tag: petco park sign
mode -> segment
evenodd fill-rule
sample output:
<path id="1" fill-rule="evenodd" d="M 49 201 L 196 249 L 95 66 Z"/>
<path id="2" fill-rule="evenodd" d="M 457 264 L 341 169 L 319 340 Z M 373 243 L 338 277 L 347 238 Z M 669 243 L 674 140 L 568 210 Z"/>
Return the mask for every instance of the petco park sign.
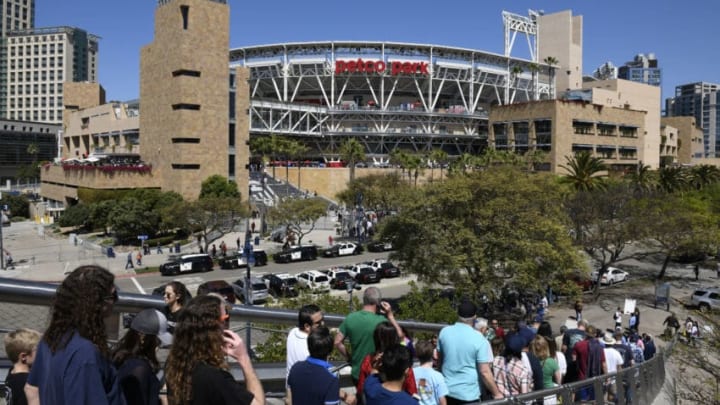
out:
<path id="1" fill-rule="evenodd" d="M 335 66 L 335 74 L 348 73 L 376 73 L 380 74 L 389 72 L 392 76 L 401 74 L 414 75 L 412 74 L 428 75 L 428 63 L 424 62 L 406 62 L 392 61 L 387 63 L 381 60 L 373 61 L 364 61 L 363 59 L 351 60 L 353 61 L 341 60 L 337 60 Z"/>

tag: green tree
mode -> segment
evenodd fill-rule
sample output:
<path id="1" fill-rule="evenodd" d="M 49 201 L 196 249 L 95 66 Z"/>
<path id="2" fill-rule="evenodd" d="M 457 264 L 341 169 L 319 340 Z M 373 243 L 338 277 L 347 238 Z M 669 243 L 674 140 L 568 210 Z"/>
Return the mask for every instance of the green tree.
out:
<path id="1" fill-rule="evenodd" d="M 2 200 L 0 200 L 0 205 L 7 205 L 9 213 L 11 217 L 18 217 L 29 218 L 30 214 L 29 209 L 29 201 L 27 195 L 14 195 L 7 193 L 2 193 Z"/>
<path id="2" fill-rule="evenodd" d="M 249 215 L 247 204 L 242 203 L 239 199 L 232 197 L 206 197 L 192 202 L 182 201 L 162 210 L 163 222 L 175 225 L 199 236 L 204 242 L 203 248 L 205 252 L 212 240 L 221 238 L 225 235 L 234 231 Z"/>
<path id="3" fill-rule="evenodd" d="M 548 65 L 548 71 L 550 78 L 550 82 L 554 89 L 555 87 L 555 82 L 556 66 L 559 62 L 557 58 L 552 56 L 548 56 L 542 60 L 543 62 Z M 555 98 L 555 92 L 551 92 L 550 98 Z"/>
<path id="4" fill-rule="evenodd" d="M 636 200 L 637 208 L 636 212 L 640 213 L 638 220 L 644 222 L 644 226 L 648 229 L 647 238 L 642 240 L 642 246 L 647 253 L 660 252 L 666 256 L 657 278 L 663 280 L 668 264 L 673 256 L 710 251 L 713 243 L 718 240 L 717 217 L 712 214 L 707 199 L 696 196 L 680 196 L 673 194 L 660 193 Z"/>
<path id="5" fill-rule="evenodd" d="M 565 183 L 572 185 L 577 191 L 589 191 L 597 188 L 601 189 L 605 187 L 603 176 L 607 169 L 606 165 L 598 158 L 593 156 L 587 151 L 577 152 L 574 157 L 566 157 L 567 164 L 559 166 L 567 171 L 567 175 L 560 180 Z"/>
<path id="6" fill-rule="evenodd" d="M 657 181 L 656 172 L 653 171 L 649 165 L 643 165 L 639 164 L 634 172 L 630 173 L 628 176 L 629 180 L 637 194 L 644 194 L 654 190 L 657 186 Z"/>
<path id="7" fill-rule="evenodd" d="M 400 176 L 396 171 L 382 174 L 375 174 L 356 179 L 348 184 L 348 187 L 336 196 L 338 200 L 347 206 L 352 207 L 356 204 L 358 195 L 363 195 L 363 205 L 365 208 L 385 211 L 390 210 L 397 210 L 401 203 L 409 192 L 409 185 Z"/>
<path id="8" fill-rule="evenodd" d="M 509 281 L 522 288 L 537 289 L 539 285 L 559 286 L 569 280 L 568 273 L 581 265 L 564 225 L 567 218 L 560 208 L 561 190 L 551 175 L 530 175 L 512 167 L 499 167 L 462 176 L 454 176 L 441 183 L 433 183 L 424 187 L 401 207 L 398 215 L 387 219 L 380 231 L 380 238 L 393 238 L 399 249 L 390 256 L 400 261 L 403 270 L 418 275 L 419 282 L 452 284 L 475 295 L 502 286 Z"/>
<path id="9" fill-rule="evenodd" d="M 431 161 L 431 181 L 435 180 L 434 179 L 434 169 L 437 164 L 440 169 L 440 177 L 442 180 L 442 174 L 443 166 L 447 163 L 448 157 L 448 153 L 441 149 L 433 149 L 429 156 L 429 160 Z"/>
<path id="10" fill-rule="evenodd" d="M 148 202 L 133 197 L 129 197 L 121 200 L 114 205 L 108 216 L 108 225 L 112 227 L 114 233 L 117 240 L 121 243 L 126 243 L 137 242 L 137 235 L 154 235 L 158 228 L 161 221 L 161 217 L 160 213 L 152 210 Z"/>
<path id="11" fill-rule="evenodd" d="M 80 203 L 68 207 L 64 210 L 63 215 L 59 218 L 58 223 L 61 227 L 83 227 L 87 223 L 90 214 L 90 210 L 88 206 L 84 204 Z"/>
<path id="12" fill-rule="evenodd" d="M 102 228 L 105 235 L 109 234 L 110 216 L 117 202 L 112 200 L 105 200 L 100 202 L 88 205 L 90 211 L 88 220 L 89 228 L 93 229 Z"/>
<path id="13" fill-rule="evenodd" d="M 355 167 L 356 163 L 361 162 L 365 160 L 365 148 L 354 138 L 350 138 L 341 145 L 339 150 L 341 159 L 347 163 L 349 170 L 349 179 L 352 183 L 355 177 Z"/>
<path id="14" fill-rule="evenodd" d="M 297 186 L 299 190 L 301 186 L 301 176 L 300 171 L 302 166 L 301 159 L 305 157 L 309 149 L 301 143 L 295 140 L 288 140 L 285 144 L 285 152 L 288 157 L 286 167 L 286 182 L 290 183 L 289 182 L 289 162 L 292 160 L 297 162 L 298 173 L 298 177 Z"/>
<path id="15" fill-rule="evenodd" d="M 688 175 L 684 168 L 679 166 L 668 166 L 660 168 L 658 182 L 660 189 L 668 193 L 679 192 L 687 189 L 689 182 Z"/>
<path id="16" fill-rule="evenodd" d="M 276 148 L 277 137 L 275 134 L 270 136 L 262 136 L 252 137 L 250 140 L 250 147 L 251 153 L 256 155 L 260 155 L 264 163 L 269 160 L 274 161 L 274 157 L 278 151 Z M 276 165 L 272 164 L 273 174 L 273 179 L 275 176 L 275 166 Z"/>
<path id="17" fill-rule="evenodd" d="M 480 162 L 478 158 L 468 153 L 464 153 L 453 161 L 450 165 L 450 173 L 459 173 L 466 174 L 469 168 L 473 167 Z"/>
<path id="18" fill-rule="evenodd" d="M 705 164 L 695 166 L 690 169 L 689 180 L 690 183 L 694 188 L 699 190 L 712 184 L 720 182 L 720 169 L 716 166 Z"/>
<path id="19" fill-rule="evenodd" d="M 618 261 L 634 257 L 626 252 L 626 247 L 635 241 L 644 239 L 647 235 L 646 222 L 639 220 L 643 215 L 639 205 L 635 203 L 633 192 L 626 184 L 614 183 L 605 188 L 595 188 L 591 190 L 581 190 L 568 197 L 564 205 L 573 225 L 575 241 L 588 255 L 598 263 L 598 282 L 610 265 Z M 599 282 L 594 293 L 599 295 Z"/>
<path id="20" fill-rule="evenodd" d="M 241 194 L 238 190 L 237 184 L 220 175 L 212 175 L 202 182 L 200 194 L 199 198 L 201 199 L 213 197 L 216 198 L 223 198 L 227 197 L 240 199 Z"/>
<path id="21" fill-rule="evenodd" d="M 327 209 L 327 202 L 321 198 L 310 198 L 306 199 L 288 198 L 276 206 L 271 208 L 268 213 L 268 219 L 273 223 L 286 226 L 289 231 L 298 237 L 297 243 L 301 245 L 303 237 L 312 231 L 315 227 L 317 220 L 325 214 Z"/>

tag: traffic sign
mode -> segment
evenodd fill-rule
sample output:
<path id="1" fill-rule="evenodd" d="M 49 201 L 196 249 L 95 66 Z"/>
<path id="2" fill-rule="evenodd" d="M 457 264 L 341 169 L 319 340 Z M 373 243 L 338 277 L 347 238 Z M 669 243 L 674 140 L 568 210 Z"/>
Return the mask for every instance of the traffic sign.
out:
<path id="1" fill-rule="evenodd" d="M 137 239 L 144 241 L 148 239 L 148 235 L 139 235 L 138 234 Z"/>

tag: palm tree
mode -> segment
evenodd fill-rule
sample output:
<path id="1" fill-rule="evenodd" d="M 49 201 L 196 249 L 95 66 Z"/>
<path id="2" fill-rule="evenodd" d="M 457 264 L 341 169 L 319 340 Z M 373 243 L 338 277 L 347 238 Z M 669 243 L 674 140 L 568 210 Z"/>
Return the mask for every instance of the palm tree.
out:
<path id="1" fill-rule="evenodd" d="M 718 167 L 706 164 L 702 165 L 691 167 L 690 174 L 690 182 L 693 187 L 699 190 L 705 187 L 720 181 L 720 170 Z"/>
<path id="2" fill-rule="evenodd" d="M 27 153 L 32 156 L 32 161 L 30 167 L 30 171 L 29 171 L 34 182 L 38 176 L 37 157 L 39 150 L 39 146 L 35 143 L 30 143 L 27 147 Z"/>
<path id="3" fill-rule="evenodd" d="M 298 177 L 297 188 L 300 189 L 301 187 L 301 174 L 300 172 L 302 165 L 300 161 L 305 156 L 308 151 L 307 147 L 299 142 L 294 140 L 288 140 L 286 144 L 287 153 L 292 159 L 298 161 Z"/>
<path id="4" fill-rule="evenodd" d="M 666 192 L 671 193 L 684 190 L 688 184 L 688 177 L 686 172 L 681 166 L 667 166 L 659 169 L 659 187 Z"/>
<path id="5" fill-rule="evenodd" d="M 408 173 L 410 178 L 411 175 L 414 179 L 414 186 L 417 187 L 417 180 L 419 176 L 423 171 L 423 160 L 421 156 L 416 154 L 408 155 L 407 163 Z"/>
<path id="6" fill-rule="evenodd" d="M 588 151 L 580 151 L 572 157 L 566 157 L 567 165 L 559 165 L 569 173 L 561 179 L 563 182 L 571 184 L 577 191 L 590 191 L 596 189 L 603 189 L 607 186 L 604 181 L 602 172 L 608 169 L 601 159 L 593 156 Z"/>
<path id="7" fill-rule="evenodd" d="M 339 150 L 341 159 L 348 163 L 350 179 L 350 183 L 354 180 L 355 176 L 355 164 L 360 161 L 365 161 L 365 149 L 355 138 L 350 138 L 341 145 Z"/>
<path id="8" fill-rule="evenodd" d="M 401 167 L 401 178 L 404 178 L 405 169 L 407 164 L 408 155 L 400 149 L 393 149 L 390 153 L 390 159 L 392 163 Z"/>
<path id="9" fill-rule="evenodd" d="M 638 164 L 637 170 L 629 174 L 629 178 L 631 183 L 633 187 L 636 192 L 641 194 L 650 191 L 657 186 L 656 172 L 652 171 L 650 166 L 646 165 Z"/>
<path id="10" fill-rule="evenodd" d="M 543 60 L 548 66 L 549 64 L 549 72 L 551 85 L 551 89 L 555 90 L 555 66 L 559 63 L 558 59 L 552 56 L 548 56 Z M 552 91 L 550 96 L 552 97 L 550 98 L 555 98 L 555 93 L 556 92 Z"/>
<path id="11" fill-rule="evenodd" d="M 251 138 L 250 143 L 250 149 L 252 154 L 259 154 L 264 162 L 269 158 L 271 162 L 274 160 L 274 155 L 278 152 L 274 147 L 277 142 L 276 135 L 272 134 L 274 135 L 259 137 L 255 137 Z M 275 166 L 273 163 L 272 167 L 273 171 L 273 178 L 275 178 Z"/>
<path id="12" fill-rule="evenodd" d="M 537 75 L 540 69 L 539 65 L 536 63 L 532 63 L 528 65 L 528 68 L 532 75 L 533 95 L 533 100 L 537 100 L 539 99 L 538 90 L 538 86 Z"/>
<path id="13" fill-rule="evenodd" d="M 440 166 L 440 177 L 442 180 L 442 174 L 443 166 L 447 160 L 448 156 L 447 152 L 441 149 L 433 149 L 429 156 L 431 163 L 431 181 L 435 180 L 434 179 L 434 169 L 436 163 Z"/>
<path id="14" fill-rule="evenodd" d="M 464 174 L 467 173 L 467 169 L 475 165 L 478 161 L 476 157 L 468 153 L 464 153 L 454 161 L 451 165 L 451 170 L 454 172 L 460 172 Z"/>

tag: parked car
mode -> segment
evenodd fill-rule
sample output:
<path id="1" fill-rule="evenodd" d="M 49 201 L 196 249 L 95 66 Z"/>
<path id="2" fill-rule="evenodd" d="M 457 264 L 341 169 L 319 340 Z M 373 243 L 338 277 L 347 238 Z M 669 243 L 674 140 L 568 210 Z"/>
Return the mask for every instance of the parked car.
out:
<path id="1" fill-rule="evenodd" d="M 297 288 L 297 278 L 287 273 L 281 273 L 277 274 L 266 274 L 262 276 L 270 294 L 276 297 L 293 297 L 298 295 Z"/>
<path id="2" fill-rule="evenodd" d="M 219 265 L 221 269 L 236 269 L 242 267 L 247 267 L 247 258 L 243 254 L 243 249 L 241 249 L 235 253 L 222 257 L 218 261 Z M 253 250 L 253 254 L 255 259 L 255 262 L 253 266 L 262 266 L 267 265 L 267 255 L 265 251 L 260 249 L 261 250 Z"/>
<path id="3" fill-rule="evenodd" d="M 608 267 L 606 272 L 603 275 L 600 281 L 601 285 L 611 285 L 615 283 L 628 280 L 629 273 L 615 267 Z M 598 272 L 594 271 L 591 276 L 592 280 L 598 280 Z"/>
<path id="4" fill-rule="evenodd" d="M 298 286 L 302 288 L 306 288 L 314 292 L 322 292 L 330 290 L 330 284 L 328 276 L 319 271 L 315 270 L 310 270 L 301 273 L 297 275 Z"/>
<path id="5" fill-rule="evenodd" d="M 274 256 L 275 261 L 278 263 L 287 263 L 295 261 L 302 261 L 315 260 L 317 257 L 317 247 L 313 245 L 304 245 L 300 246 L 292 246 L 288 249 L 277 253 Z"/>
<path id="6" fill-rule="evenodd" d="M 159 270 L 162 275 L 176 275 L 181 273 L 200 272 L 207 272 L 213 270 L 214 265 L 211 257 L 207 254 L 190 254 L 172 257 L 169 261 L 160 265 Z"/>
<path id="7" fill-rule="evenodd" d="M 364 284 L 376 283 L 380 282 L 380 277 L 373 267 L 368 264 L 359 264 L 352 267 L 349 272 L 355 281 L 359 283 Z"/>
<path id="8" fill-rule="evenodd" d="M 255 304 L 266 301 L 268 297 L 268 288 L 263 280 L 257 277 L 250 277 L 250 304 Z M 245 277 L 233 281 L 232 288 L 235 294 L 241 302 L 245 302 Z"/>
<path id="9" fill-rule="evenodd" d="M 345 290 L 347 287 L 347 282 L 354 279 L 346 268 L 342 267 L 336 267 L 328 270 L 322 271 L 327 275 L 330 280 L 330 284 L 331 288 L 336 289 Z"/>
<path id="10" fill-rule="evenodd" d="M 324 251 L 324 257 L 335 257 L 349 255 L 356 255 L 362 253 L 363 250 L 362 245 L 352 242 L 340 242 L 342 243 L 337 243 L 332 246 Z"/>
<path id="11" fill-rule="evenodd" d="M 694 291 L 691 297 L 691 305 L 698 308 L 702 312 L 706 312 L 710 310 L 716 310 L 720 309 L 720 288 L 699 288 Z"/>
<path id="12" fill-rule="evenodd" d="M 225 301 L 231 304 L 236 304 L 236 298 L 235 293 L 233 288 L 227 281 L 223 280 L 214 280 L 212 281 L 208 281 L 203 283 L 198 286 L 197 293 L 198 296 L 202 295 L 206 295 L 212 292 L 217 293 L 221 295 L 225 298 Z"/>
<path id="13" fill-rule="evenodd" d="M 384 260 L 376 260 L 371 263 L 371 267 L 373 267 L 381 278 L 387 278 L 398 277 L 401 273 L 398 267 L 391 262 Z"/>
<path id="14" fill-rule="evenodd" d="M 367 244 L 367 248 L 369 252 L 382 252 L 394 250 L 394 247 L 392 241 L 388 239 L 384 239 L 382 240 L 378 240 L 372 241 Z"/>

